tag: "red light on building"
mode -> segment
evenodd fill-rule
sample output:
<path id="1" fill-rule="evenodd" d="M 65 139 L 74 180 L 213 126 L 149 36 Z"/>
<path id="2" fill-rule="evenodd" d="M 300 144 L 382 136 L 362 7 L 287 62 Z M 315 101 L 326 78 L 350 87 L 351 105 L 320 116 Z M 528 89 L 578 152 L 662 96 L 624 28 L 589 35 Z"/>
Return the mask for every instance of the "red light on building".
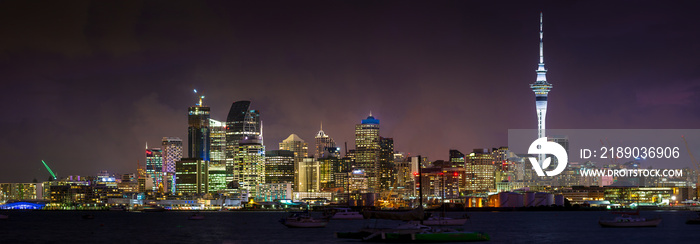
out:
<path id="1" fill-rule="evenodd" d="M 455 177 L 457 177 L 459 175 L 458 172 L 454 172 L 453 175 Z"/>

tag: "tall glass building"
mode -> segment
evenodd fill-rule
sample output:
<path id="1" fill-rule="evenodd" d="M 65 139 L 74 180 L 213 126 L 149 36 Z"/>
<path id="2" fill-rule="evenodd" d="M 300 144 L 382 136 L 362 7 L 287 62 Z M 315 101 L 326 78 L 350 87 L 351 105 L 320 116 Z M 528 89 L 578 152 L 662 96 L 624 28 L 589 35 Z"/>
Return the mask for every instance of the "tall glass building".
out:
<path id="1" fill-rule="evenodd" d="M 213 119 L 209 119 L 210 141 L 210 160 L 209 160 L 211 164 L 225 164 L 226 154 L 226 122 L 218 121 Z"/>
<path id="2" fill-rule="evenodd" d="M 188 158 L 199 158 L 205 161 L 210 161 L 210 129 L 209 131 L 210 108 L 203 106 L 201 98 L 199 104 L 196 106 L 189 107 L 188 112 Z"/>
<path id="3" fill-rule="evenodd" d="M 394 162 L 394 143 L 393 138 L 388 138 L 380 137 L 380 144 L 379 169 L 379 185 L 381 190 L 387 190 L 391 187 L 396 187 L 395 183 L 396 181 L 396 170 Z"/>
<path id="4" fill-rule="evenodd" d="M 300 177 L 301 177 L 300 172 L 302 163 L 304 159 L 308 157 L 308 145 L 305 141 L 295 134 L 291 134 L 288 138 L 279 143 L 280 150 L 288 150 L 294 152 L 294 169 L 296 182 L 294 182 L 294 189 L 298 191 L 301 189 L 300 186 L 303 183 L 299 181 Z"/>
<path id="5" fill-rule="evenodd" d="M 145 152 L 146 160 L 145 159 L 146 164 L 146 168 L 145 172 L 148 178 L 151 178 L 153 182 L 153 189 L 145 189 L 148 190 L 159 191 L 163 191 L 163 171 L 162 173 L 163 165 L 163 159 L 162 150 L 159 148 L 147 148 Z"/>
<path id="6" fill-rule="evenodd" d="M 248 191 L 250 197 L 254 198 L 256 195 L 256 187 L 265 182 L 265 149 L 259 136 L 248 136 L 238 142 L 234 148 L 234 156 L 232 160 L 233 170 L 233 177 L 232 181 L 237 183 L 239 189 L 246 190 Z"/>
<path id="7" fill-rule="evenodd" d="M 335 143 L 333 139 L 328 135 L 324 132 L 321 124 L 321 129 L 317 134 L 315 138 L 315 158 L 323 158 L 331 156 L 334 157 L 338 157 L 339 155 L 332 154 L 338 151 Z"/>
<path id="8" fill-rule="evenodd" d="M 236 168 L 240 168 L 235 161 L 234 159 L 244 157 L 241 155 L 236 155 L 245 151 L 238 148 L 239 142 L 247 137 L 254 137 L 258 138 L 260 142 L 260 146 L 262 146 L 262 128 L 258 110 L 250 110 L 251 101 L 238 101 L 233 103 L 228 114 L 226 122 L 226 152 L 225 154 L 226 160 L 227 182 L 233 186 L 238 184 L 237 182 L 233 182 L 239 173 L 234 172 Z"/>
<path id="9" fill-rule="evenodd" d="M 163 137 L 161 146 L 162 146 L 163 165 L 162 172 L 168 172 L 175 173 L 175 163 L 180 160 L 183 156 L 183 143 L 181 139 L 177 137 Z"/>
<path id="10" fill-rule="evenodd" d="M 380 174 L 379 165 L 381 148 L 380 144 L 379 129 L 379 120 L 374 118 L 371 114 L 355 127 L 355 164 L 353 168 L 364 172 L 367 175 L 369 191 L 378 191 L 380 188 L 380 182 L 379 178 Z"/>
<path id="11" fill-rule="evenodd" d="M 183 155 L 183 144 L 181 139 L 177 137 L 164 137 L 162 140 L 162 146 L 163 166 L 162 170 L 163 178 L 163 186 L 165 192 L 175 192 L 175 183 L 176 179 L 175 174 L 175 168 L 176 162 L 182 159 Z"/>

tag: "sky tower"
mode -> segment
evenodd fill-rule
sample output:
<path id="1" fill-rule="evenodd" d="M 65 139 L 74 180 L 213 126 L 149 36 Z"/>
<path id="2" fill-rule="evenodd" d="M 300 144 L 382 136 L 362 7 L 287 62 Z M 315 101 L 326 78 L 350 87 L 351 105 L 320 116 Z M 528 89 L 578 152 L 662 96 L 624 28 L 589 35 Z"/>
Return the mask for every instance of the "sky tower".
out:
<path id="1" fill-rule="evenodd" d="M 538 138 L 545 137 L 545 121 L 547 106 L 547 97 L 549 92 L 552 88 L 551 84 L 547 82 L 546 77 L 546 70 L 544 65 L 543 52 L 543 42 L 542 19 L 542 13 L 540 13 L 540 28 L 539 61 L 538 68 L 536 71 L 537 75 L 536 82 L 530 85 L 531 89 L 535 93 L 536 101 L 536 106 L 538 121 Z"/>
<path id="2" fill-rule="evenodd" d="M 537 138 L 545 137 L 545 122 L 547 107 L 547 99 L 549 91 L 552 89 L 552 85 L 546 81 L 546 70 L 544 65 L 543 52 L 543 31 L 542 12 L 540 12 L 540 31 L 539 38 L 540 36 L 539 51 L 539 60 L 538 69 L 536 70 L 537 76 L 535 83 L 530 84 L 531 89 L 535 93 L 536 103 L 536 107 L 538 122 L 538 134 Z M 540 155 L 539 161 L 542 162 L 544 158 L 544 155 Z"/>

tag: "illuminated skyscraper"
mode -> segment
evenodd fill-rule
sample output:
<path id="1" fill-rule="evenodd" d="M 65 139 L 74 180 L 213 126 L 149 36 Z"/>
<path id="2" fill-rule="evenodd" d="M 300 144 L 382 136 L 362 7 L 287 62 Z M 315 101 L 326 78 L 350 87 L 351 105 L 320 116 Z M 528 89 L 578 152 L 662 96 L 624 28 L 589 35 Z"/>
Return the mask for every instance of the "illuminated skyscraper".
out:
<path id="1" fill-rule="evenodd" d="M 208 176 L 208 162 L 198 158 L 184 158 L 176 163 L 176 192 L 180 193 L 203 194 L 208 192 L 209 177 Z"/>
<path id="2" fill-rule="evenodd" d="M 388 138 L 380 137 L 380 145 L 379 168 L 379 179 L 380 189 L 385 190 L 389 189 L 391 187 L 395 187 L 396 177 L 396 170 L 394 162 L 394 143 L 393 138 Z"/>
<path id="3" fill-rule="evenodd" d="M 147 190 L 160 191 L 164 190 L 163 187 L 163 161 L 162 150 L 159 148 L 146 148 L 146 161 L 145 159 L 146 165 L 146 174 L 148 178 L 152 179 L 153 183 L 153 189 L 145 189 Z"/>
<path id="4" fill-rule="evenodd" d="M 542 13 L 540 13 L 540 37 L 539 52 L 540 56 L 539 61 L 538 68 L 536 71 L 537 75 L 536 82 L 530 85 L 530 86 L 536 97 L 536 107 L 538 122 L 538 134 L 537 138 L 545 137 L 545 121 L 547 109 L 547 102 L 548 92 L 552 89 L 552 85 L 547 82 L 546 75 L 546 71 L 544 63 L 543 52 L 543 30 Z M 539 162 L 543 161 L 545 155 L 539 155 Z"/>
<path id="5" fill-rule="evenodd" d="M 189 107 L 188 112 L 188 158 L 199 158 L 205 161 L 210 161 L 210 132 L 209 128 L 210 108 L 203 106 L 202 100 L 205 96 L 200 96 L 199 103 L 195 106 Z"/>
<path id="6" fill-rule="evenodd" d="M 379 178 L 379 160 L 381 148 L 380 146 L 379 127 L 379 120 L 374 118 L 371 114 L 366 119 L 361 120 L 361 124 L 357 124 L 355 130 L 355 161 L 354 170 L 361 170 L 367 176 L 369 191 L 377 191 L 380 189 Z"/>
<path id="7" fill-rule="evenodd" d="M 232 182 L 238 173 L 234 172 L 235 168 L 240 168 L 234 160 L 234 159 L 244 157 L 240 155 L 235 154 L 241 152 L 237 147 L 240 141 L 247 137 L 256 138 L 260 140 L 260 146 L 262 146 L 262 128 L 258 110 L 250 110 L 251 101 L 238 101 L 233 103 L 228 114 L 226 124 L 226 160 L 227 182 Z M 233 185 L 237 185 L 237 182 L 233 182 Z"/>
<path id="8" fill-rule="evenodd" d="M 226 138 L 226 123 L 221 121 L 211 119 L 209 120 L 210 138 L 210 151 L 209 174 L 208 173 L 209 181 L 209 193 L 216 193 L 220 190 L 226 189 L 227 183 L 226 158 L 226 151 L 227 147 Z"/>
<path id="9" fill-rule="evenodd" d="M 213 119 L 209 119 L 210 141 L 210 164 L 225 164 L 226 154 L 226 122 L 218 121 Z"/>
<path id="10" fill-rule="evenodd" d="M 298 192 L 316 192 L 320 191 L 320 183 L 321 178 L 320 171 L 320 162 L 310 157 L 305 157 L 298 165 L 298 175 L 297 180 L 298 184 L 296 188 Z"/>
<path id="11" fill-rule="evenodd" d="M 175 192 L 175 168 L 176 162 L 180 160 L 183 156 L 183 149 L 182 140 L 177 137 L 164 137 L 162 141 L 163 169 L 162 167 L 163 181 L 164 192 Z"/>
<path id="12" fill-rule="evenodd" d="M 259 136 L 250 135 L 252 136 L 247 136 L 238 142 L 234 148 L 233 167 L 233 181 L 238 183 L 238 189 L 247 190 L 250 197 L 256 197 L 256 186 L 265 182 L 265 149 Z"/>
<path id="13" fill-rule="evenodd" d="M 288 150 L 294 152 L 294 161 L 295 169 L 294 167 L 296 181 L 294 185 L 294 190 L 299 190 L 298 186 L 300 185 L 299 178 L 300 180 L 300 166 L 303 160 L 308 157 L 308 145 L 305 141 L 295 134 L 291 134 L 288 138 L 279 143 L 280 150 Z"/>
<path id="14" fill-rule="evenodd" d="M 324 132 L 322 128 L 322 124 L 321 123 L 321 128 L 316 137 L 315 138 L 315 155 L 313 155 L 317 158 L 323 158 L 336 151 L 337 151 L 337 148 L 335 143 L 333 139 Z M 338 155 L 334 155 L 332 156 L 338 157 Z"/>
<path id="15" fill-rule="evenodd" d="M 175 173 L 175 163 L 180 160 L 183 156 L 183 144 L 181 139 L 177 137 L 163 137 L 162 142 L 162 147 L 163 165 L 162 172 L 166 172 Z"/>
<path id="16" fill-rule="evenodd" d="M 494 163 L 494 159 L 492 154 L 488 152 L 488 149 L 475 149 L 472 153 L 467 156 L 465 167 L 465 189 L 472 192 L 481 193 L 490 192 L 495 189 L 495 177 L 496 167 Z"/>

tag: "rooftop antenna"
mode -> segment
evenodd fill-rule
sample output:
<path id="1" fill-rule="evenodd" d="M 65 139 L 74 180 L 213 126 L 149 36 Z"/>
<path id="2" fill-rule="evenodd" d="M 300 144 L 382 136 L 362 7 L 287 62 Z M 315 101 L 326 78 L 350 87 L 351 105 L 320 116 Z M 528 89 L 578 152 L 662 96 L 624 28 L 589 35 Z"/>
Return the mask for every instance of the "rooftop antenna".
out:
<path id="1" fill-rule="evenodd" d="M 543 56 L 543 23 L 542 12 L 540 12 L 540 63 L 544 63 Z"/>

